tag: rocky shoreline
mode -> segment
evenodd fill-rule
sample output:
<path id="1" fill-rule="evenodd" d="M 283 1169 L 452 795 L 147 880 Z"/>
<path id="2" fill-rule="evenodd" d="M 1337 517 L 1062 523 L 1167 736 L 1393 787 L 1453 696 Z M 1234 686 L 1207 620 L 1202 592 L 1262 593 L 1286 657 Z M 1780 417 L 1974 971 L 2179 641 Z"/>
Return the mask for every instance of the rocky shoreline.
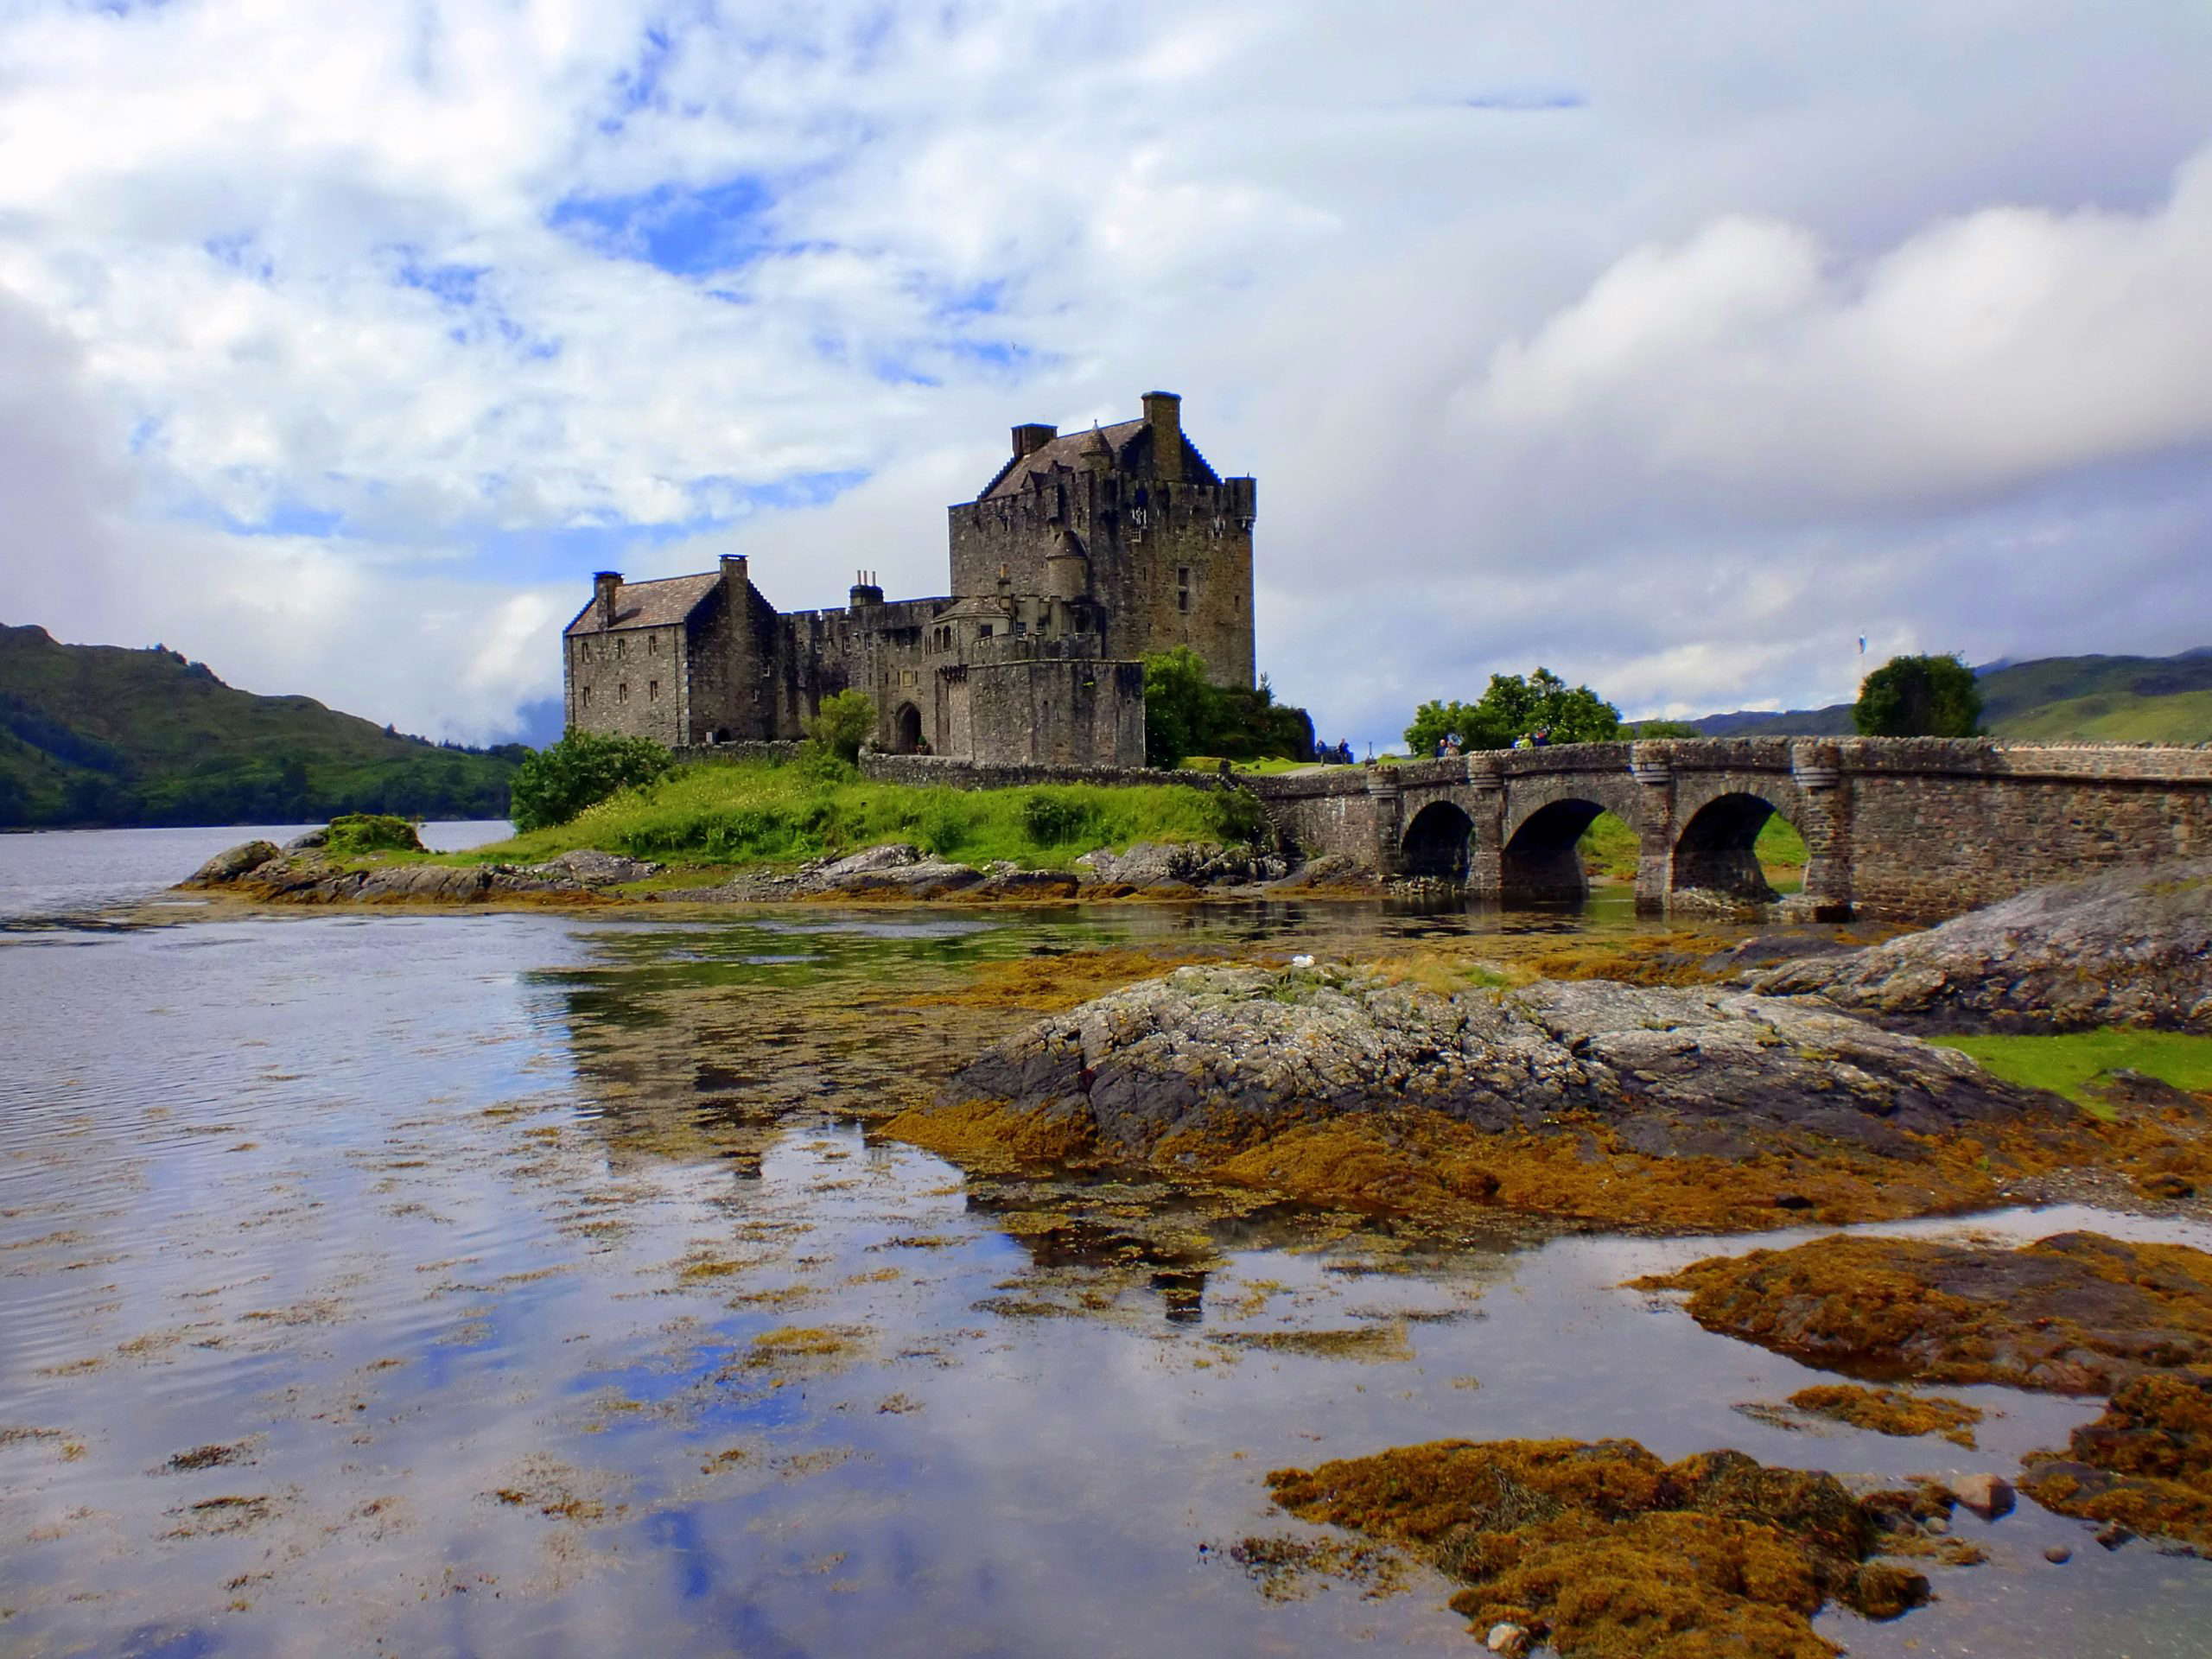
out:
<path id="1" fill-rule="evenodd" d="M 911 845 L 894 842 L 785 870 L 743 870 L 713 885 L 634 887 L 673 874 L 666 865 L 584 849 L 527 865 L 359 861 L 332 858 L 308 836 L 282 849 L 265 840 L 244 843 L 211 859 L 179 887 L 277 904 L 608 905 L 716 905 L 817 901 L 1023 903 L 1282 896 L 1374 896 L 1384 887 L 1344 859 L 1325 857 L 1296 863 L 1279 855 L 1204 842 L 1141 843 L 1119 855 L 1104 849 L 1084 855 L 1068 869 L 1029 869 L 1003 861 L 977 867 L 932 856 Z"/>

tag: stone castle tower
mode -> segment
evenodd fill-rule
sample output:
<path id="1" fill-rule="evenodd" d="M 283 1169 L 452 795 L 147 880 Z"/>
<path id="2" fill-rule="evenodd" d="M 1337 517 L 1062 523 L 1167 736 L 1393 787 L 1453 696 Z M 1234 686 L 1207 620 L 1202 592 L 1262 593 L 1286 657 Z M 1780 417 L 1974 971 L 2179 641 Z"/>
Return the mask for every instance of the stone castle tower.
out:
<path id="1" fill-rule="evenodd" d="M 825 696 L 859 688 L 876 703 L 880 749 L 947 754 L 993 764 L 1141 765 L 1143 758 L 1142 656 L 1187 645 L 1218 685 L 1251 686 L 1255 671 L 1252 594 L 1253 479 L 1221 479 L 1182 431 L 1176 394 L 1146 394 L 1142 418 L 1068 435 L 1033 423 L 1012 429 L 1012 454 L 976 499 L 950 507 L 950 594 L 892 602 L 864 572 L 842 609 L 781 613 L 753 587 L 747 559 L 726 556 L 718 571 L 638 583 L 600 572 L 593 600 L 564 631 L 566 716 L 571 728 L 648 736 L 674 747 L 796 736 Z"/>

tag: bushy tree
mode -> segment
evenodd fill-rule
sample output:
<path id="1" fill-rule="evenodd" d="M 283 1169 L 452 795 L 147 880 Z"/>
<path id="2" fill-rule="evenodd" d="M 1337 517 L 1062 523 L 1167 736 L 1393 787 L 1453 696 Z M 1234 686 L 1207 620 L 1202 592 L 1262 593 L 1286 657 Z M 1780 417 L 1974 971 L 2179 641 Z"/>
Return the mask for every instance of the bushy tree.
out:
<path id="1" fill-rule="evenodd" d="M 1175 767 L 1188 755 L 1205 753 L 1205 740 L 1215 725 L 1215 696 L 1200 658 L 1185 646 L 1145 657 L 1146 763 L 1154 767 Z"/>
<path id="2" fill-rule="evenodd" d="M 803 722 L 808 741 L 816 755 L 847 767 L 855 765 L 861 745 L 875 730 L 877 717 L 874 702 L 864 692 L 850 689 L 822 700 L 817 713 Z"/>
<path id="3" fill-rule="evenodd" d="M 1961 656 L 1954 655 L 1896 656 L 1865 677 L 1853 711 L 1854 724 L 1861 735 L 1963 737 L 1978 734 L 1983 705 L 1979 683 Z"/>
<path id="4" fill-rule="evenodd" d="M 1622 738 L 1632 740 L 1680 739 L 1695 740 L 1705 735 L 1696 725 L 1688 722 L 1667 720 L 1648 720 L 1623 726 L 1619 734 Z"/>
<path id="5" fill-rule="evenodd" d="M 512 779 L 510 814 L 518 832 L 563 823 L 588 807 L 625 788 L 643 787 L 663 779 L 674 768 L 674 760 L 666 749 L 647 739 L 614 736 L 569 729 L 560 741 L 523 761 Z"/>
<path id="6" fill-rule="evenodd" d="M 1306 709 L 1276 702 L 1272 687 L 1264 675 L 1255 687 L 1217 687 L 1209 682 L 1202 659 L 1185 646 L 1144 658 L 1147 766 L 1171 768 L 1194 753 L 1242 760 L 1265 758 L 1310 759 L 1313 748 L 1313 724 Z"/>
<path id="7" fill-rule="evenodd" d="M 1413 754 L 1430 754 L 1441 737 L 1455 734 L 1465 749 L 1509 749 L 1516 739 L 1544 728 L 1554 744 L 1601 741 L 1617 738 L 1622 731 L 1618 710 L 1586 686 L 1571 686 L 1541 665 L 1529 677 L 1494 674 L 1478 703 L 1431 702 L 1421 705 L 1404 735 Z"/>

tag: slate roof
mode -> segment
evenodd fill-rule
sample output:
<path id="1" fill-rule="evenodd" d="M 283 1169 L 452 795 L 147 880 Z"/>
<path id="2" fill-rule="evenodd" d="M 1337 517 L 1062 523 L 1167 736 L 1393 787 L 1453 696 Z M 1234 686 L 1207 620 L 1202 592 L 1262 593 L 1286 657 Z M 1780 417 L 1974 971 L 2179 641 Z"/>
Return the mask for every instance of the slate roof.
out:
<path id="1" fill-rule="evenodd" d="M 616 588 L 613 627 L 618 630 L 671 626 L 683 621 L 721 582 L 719 571 L 621 584 Z M 596 594 L 564 631 L 568 635 L 597 632 Z"/>
<path id="2" fill-rule="evenodd" d="M 1008 462 L 979 499 L 1014 496 L 1027 487 L 1031 474 L 1051 472 L 1056 466 L 1079 470 L 1084 453 L 1092 442 L 1094 430 L 1106 440 L 1117 461 L 1129 442 L 1146 429 L 1146 423 L 1141 419 L 1116 423 L 1101 429 L 1082 430 L 1057 436 L 1027 455 Z"/>

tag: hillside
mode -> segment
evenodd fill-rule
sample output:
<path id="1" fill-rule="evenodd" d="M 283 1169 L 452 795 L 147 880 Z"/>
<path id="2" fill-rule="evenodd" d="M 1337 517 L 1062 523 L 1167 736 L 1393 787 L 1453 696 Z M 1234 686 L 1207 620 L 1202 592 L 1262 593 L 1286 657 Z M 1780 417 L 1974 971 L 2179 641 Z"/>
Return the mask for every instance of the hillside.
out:
<path id="1" fill-rule="evenodd" d="M 2097 741 L 2195 744 L 2212 742 L 2212 648 L 2201 648 L 2167 658 L 2089 655 L 1992 664 L 1976 671 L 1985 701 L 1984 724 L 1993 735 L 2023 741 Z M 1691 722 L 1707 735 L 1847 735 L 1854 731 L 1849 703 L 1778 713 L 1746 711 L 1713 715 Z"/>
<path id="2" fill-rule="evenodd" d="M 505 815 L 508 778 L 524 751 L 511 747 L 491 752 L 442 747 L 335 711 L 306 696 L 261 696 L 227 686 L 206 666 L 167 650 L 60 645 L 36 626 L 0 626 L 0 824 L 194 824 L 315 821 L 341 811 L 380 810 L 425 817 L 493 817 Z"/>

